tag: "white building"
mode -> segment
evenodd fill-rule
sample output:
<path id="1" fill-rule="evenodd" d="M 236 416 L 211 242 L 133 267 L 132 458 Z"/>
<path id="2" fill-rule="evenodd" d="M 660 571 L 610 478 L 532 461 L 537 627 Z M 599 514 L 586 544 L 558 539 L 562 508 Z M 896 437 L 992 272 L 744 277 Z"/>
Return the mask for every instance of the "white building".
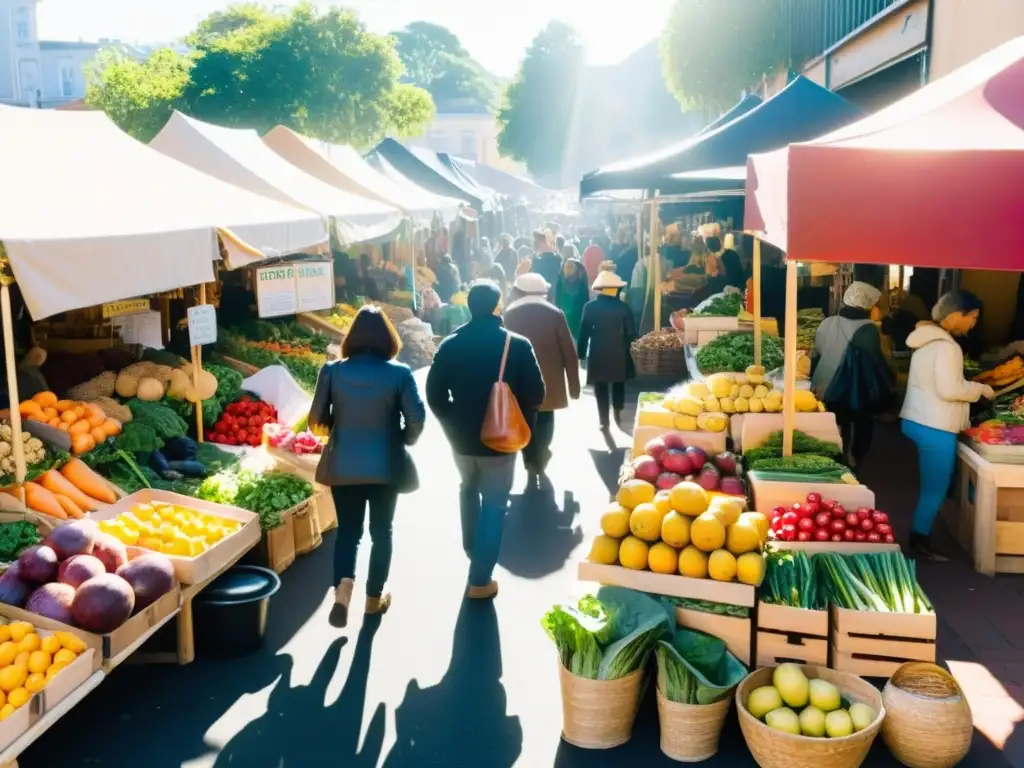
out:
<path id="1" fill-rule="evenodd" d="M 39 0 L 0 0 L 0 103 L 34 107 L 53 107 L 82 98 L 85 93 L 84 65 L 93 58 L 101 46 L 96 43 L 39 41 L 36 7 Z"/>

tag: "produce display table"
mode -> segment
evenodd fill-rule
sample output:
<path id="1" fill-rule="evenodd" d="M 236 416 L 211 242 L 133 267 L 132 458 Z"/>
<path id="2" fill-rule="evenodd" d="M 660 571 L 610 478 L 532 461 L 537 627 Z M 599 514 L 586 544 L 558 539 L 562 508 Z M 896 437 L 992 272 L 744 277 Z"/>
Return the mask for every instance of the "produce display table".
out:
<path id="1" fill-rule="evenodd" d="M 971 552 L 977 572 L 991 576 L 997 573 L 1024 573 L 1024 465 L 991 463 L 964 442 L 958 445 L 959 475 L 956 508 L 947 508 L 945 518 L 947 526 L 967 552 Z"/>
<path id="2" fill-rule="evenodd" d="M 841 504 L 850 511 L 862 507 L 875 508 L 875 494 L 868 486 L 842 483 L 767 481 L 758 478 L 758 472 L 749 472 L 747 478 L 753 501 L 753 510 L 769 515 L 776 506 L 789 507 L 795 503 L 801 503 L 806 500 L 808 493 L 815 492 L 820 493 L 823 497 Z"/>

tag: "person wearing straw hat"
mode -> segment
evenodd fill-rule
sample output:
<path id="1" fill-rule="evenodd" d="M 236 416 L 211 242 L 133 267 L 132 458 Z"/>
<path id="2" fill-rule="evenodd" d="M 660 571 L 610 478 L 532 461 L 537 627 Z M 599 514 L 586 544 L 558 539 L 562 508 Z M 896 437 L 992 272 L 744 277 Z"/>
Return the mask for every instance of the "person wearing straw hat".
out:
<path id="1" fill-rule="evenodd" d="M 546 392 L 544 400 L 538 409 L 530 442 L 522 451 L 523 457 L 532 485 L 537 477 L 544 474 L 551 457 L 550 447 L 554 436 L 555 411 L 567 408 L 570 399 L 577 400 L 580 395 L 579 363 L 573 338 L 564 313 L 547 300 L 552 287 L 539 274 L 527 273 L 517 277 L 513 285 L 510 303 L 505 311 L 504 320 L 507 329 L 524 337 L 532 343 L 543 376 Z"/>
<path id="2" fill-rule="evenodd" d="M 613 410 L 616 423 L 620 423 L 625 403 L 625 383 L 636 375 L 629 347 L 635 338 L 635 327 L 632 314 L 628 306 L 618 296 L 626 284 L 614 271 L 603 270 L 591 287 L 598 296 L 584 307 L 577 344 L 578 356 L 587 365 L 587 384 L 593 387 L 597 403 L 601 430 L 609 430 L 609 406 Z"/>

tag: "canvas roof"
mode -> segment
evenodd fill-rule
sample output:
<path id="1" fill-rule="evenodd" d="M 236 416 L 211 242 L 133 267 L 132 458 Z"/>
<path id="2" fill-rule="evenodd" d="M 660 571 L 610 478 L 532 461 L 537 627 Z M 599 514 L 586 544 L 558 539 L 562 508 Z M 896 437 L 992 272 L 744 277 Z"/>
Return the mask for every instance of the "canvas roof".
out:
<path id="1" fill-rule="evenodd" d="M 378 144 L 372 153 L 382 158 L 411 182 L 435 194 L 463 200 L 478 210 L 482 210 L 490 205 L 490 194 L 468 178 L 462 177 L 444 164 L 434 152 L 422 148 L 406 147 L 393 139 L 387 138 Z"/>
<path id="2" fill-rule="evenodd" d="M 0 106 L 0 146 L 5 147 L 3 181 L 6 194 L 0 210 L 0 235 L 30 313 L 36 320 L 69 310 L 211 281 L 214 260 L 218 258 L 217 227 L 231 230 L 239 239 L 271 256 L 302 251 L 327 241 L 325 226 L 318 217 L 238 189 L 196 171 L 145 146 L 118 129 L 103 112 L 39 110 Z"/>
<path id="3" fill-rule="evenodd" d="M 555 193 L 537 184 L 531 180 L 486 164 L 465 158 L 439 153 L 439 158 L 449 167 L 468 177 L 478 184 L 499 194 L 515 198 L 523 198 L 536 205 L 545 205 Z"/>
<path id="4" fill-rule="evenodd" d="M 302 135 L 284 126 L 277 126 L 263 137 L 263 142 L 287 161 L 322 181 L 345 191 L 387 204 L 412 214 L 428 216 L 437 210 L 453 217 L 461 204 L 458 200 L 442 197 L 418 188 L 400 185 L 375 169 L 352 147 L 315 140 Z"/>
<path id="5" fill-rule="evenodd" d="M 580 182 L 581 197 L 609 189 L 635 189 L 658 190 L 667 177 L 682 172 L 742 165 L 749 154 L 774 150 L 793 142 L 808 140 L 853 121 L 862 115 L 859 109 L 838 95 L 799 75 L 774 96 L 716 129 L 698 133 L 686 140 L 654 154 L 610 165 L 586 175 Z"/>
<path id="6" fill-rule="evenodd" d="M 1020 193 L 1024 167 L 1024 43 L 1024 36 L 998 47 L 960 69 L 868 117 L 817 139 L 748 159 L 746 191 L 746 227 L 761 232 L 791 260 L 915 265 L 942 268 L 1024 269 L 1024 197 Z"/>
<path id="7" fill-rule="evenodd" d="M 203 172 L 251 192 L 331 218 L 337 223 L 339 235 L 344 242 L 358 242 L 373 239 L 394 231 L 402 222 L 402 213 L 393 206 L 343 191 L 322 181 L 293 165 L 268 147 L 254 130 L 226 128 L 199 121 L 175 112 L 160 133 L 151 141 L 150 146 Z"/>

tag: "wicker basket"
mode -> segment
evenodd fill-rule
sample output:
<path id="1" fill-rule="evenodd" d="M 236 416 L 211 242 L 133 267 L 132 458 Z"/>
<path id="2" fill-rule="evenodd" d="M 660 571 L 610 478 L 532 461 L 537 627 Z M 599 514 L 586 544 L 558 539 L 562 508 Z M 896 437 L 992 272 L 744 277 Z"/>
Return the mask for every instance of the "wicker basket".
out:
<path id="1" fill-rule="evenodd" d="M 631 353 L 638 376 L 685 378 L 687 371 L 685 353 L 682 347 L 657 349 L 633 344 L 631 348 Z"/>
<path id="2" fill-rule="evenodd" d="M 774 667 L 762 668 L 748 675 L 738 687 L 735 695 L 740 726 L 746 743 L 758 765 L 764 768 L 856 768 L 863 763 L 881 727 L 885 712 L 881 695 L 878 690 L 857 676 L 811 665 L 800 665 L 806 677 L 825 679 L 838 687 L 843 697 L 852 703 L 860 702 L 872 707 L 877 714 L 873 723 L 867 728 L 846 737 L 836 738 L 816 738 L 790 734 L 772 729 L 748 713 L 745 703 L 751 692 L 758 687 L 771 685 Z"/>
<path id="3" fill-rule="evenodd" d="M 658 688 L 657 699 L 660 729 L 660 750 L 671 759 L 681 762 L 699 762 L 709 759 L 717 753 L 720 735 L 731 705 L 731 696 L 727 696 L 720 701 L 709 705 L 689 705 L 670 702 Z"/>
<path id="4" fill-rule="evenodd" d="M 643 687 L 643 668 L 639 669 L 625 677 L 615 680 L 593 680 L 575 676 L 558 663 L 562 702 L 563 722 L 562 739 L 575 746 L 588 749 L 608 749 L 621 745 L 630 739 Z"/>
<path id="5" fill-rule="evenodd" d="M 958 764 L 967 754 L 971 746 L 973 731 L 973 720 L 970 707 L 956 680 L 947 672 L 934 664 L 923 662 L 910 662 L 900 667 L 885 686 L 882 696 L 887 714 L 882 730 L 883 739 L 896 759 L 910 768 L 946 768 Z"/>

